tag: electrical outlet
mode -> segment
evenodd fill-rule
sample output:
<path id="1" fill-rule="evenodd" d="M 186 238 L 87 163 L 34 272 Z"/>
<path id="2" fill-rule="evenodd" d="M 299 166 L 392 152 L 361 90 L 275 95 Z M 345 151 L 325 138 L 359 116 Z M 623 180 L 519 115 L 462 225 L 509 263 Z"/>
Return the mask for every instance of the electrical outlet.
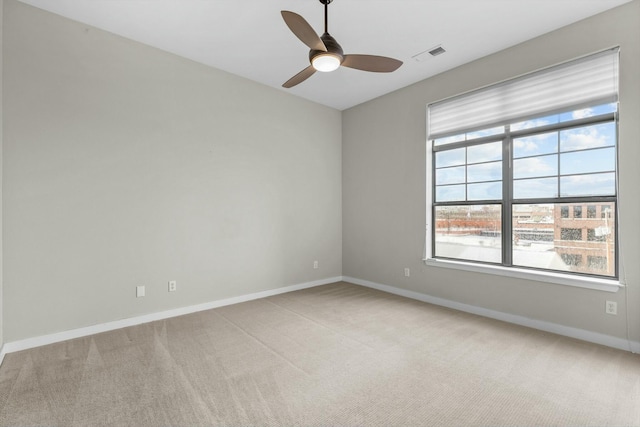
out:
<path id="1" fill-rule="evenodd" d="M 313 267 L 314 269 L 318 269 L 319 267 L 319 263 L 317 260 L 313 262 Z"/>
<path id="2" fill-rule="evenodd" d="M 136 297 L 144 297 L 145 295 L 145 286 L 136 286 Z"/>
<path id="3" fill-rule="evenodd" d="M 616 315 L 617 315 L 617 302 L 611 301 L 606 301 L 605 311 L 607 314 Z"/>
<path id="4" fill-rule="evenodd" d="M 177 281 L 173 280 L 168 282 L 168 292 L 173 292 L 177 290 Z"/>
<path id="5" fill-rule="evenodd" d="M 406 277 L 410 277 L 410 269 L 408 268 L 404 268 L 404 276 Z"/>

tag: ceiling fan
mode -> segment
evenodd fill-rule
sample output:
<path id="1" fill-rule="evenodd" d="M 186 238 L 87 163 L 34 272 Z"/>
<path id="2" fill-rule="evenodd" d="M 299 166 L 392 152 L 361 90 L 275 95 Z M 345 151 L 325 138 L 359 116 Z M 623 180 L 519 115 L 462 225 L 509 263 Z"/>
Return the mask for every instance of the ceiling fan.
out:
<path id="1" fill-rule="evenodd" d="M 310 48 L 309 59 L 311 64 L 286 82 L 282 86 L 286 88 L 290 88 L 306 80 L 317 71 L 326 72 L 333 71 L 342 66 L 365 71 L 376 72 L 393 72 L 402 65 L 402 61 L 387 57 L 371 55 L 363 55 L 353 54 L 345 55 L 340 45 L 328 32 L 328 4 L 334 0 L 319 0 L 324 6 L 324 33 L 319 37 L 303 17 L 293 12 L 287 11 L 281 11 L 282 16 L 289 29 L 306 45 Z"/>

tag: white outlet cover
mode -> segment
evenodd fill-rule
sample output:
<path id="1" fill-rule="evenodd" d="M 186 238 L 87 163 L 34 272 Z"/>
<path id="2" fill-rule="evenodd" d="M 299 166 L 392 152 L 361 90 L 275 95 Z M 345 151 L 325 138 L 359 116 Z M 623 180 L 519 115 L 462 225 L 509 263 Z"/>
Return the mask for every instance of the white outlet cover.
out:
<path id="1" fill-rule="evenodd" d="M 144 297 L 145 295 L 145 286 L 136 286 L 136 297 Z"/>
<path id="2" fill-rule="evenodd" d="M 605 312 L 608 314 L 617 315 L 617 302 L 613 301 L 606 301 Z"/>

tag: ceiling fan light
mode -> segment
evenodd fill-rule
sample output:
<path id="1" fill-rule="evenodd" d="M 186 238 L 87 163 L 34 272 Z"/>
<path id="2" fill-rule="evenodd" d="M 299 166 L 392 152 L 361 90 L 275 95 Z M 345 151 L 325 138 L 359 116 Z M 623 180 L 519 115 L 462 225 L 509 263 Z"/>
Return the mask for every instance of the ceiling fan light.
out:
<path id="1" fill-rule="evenodd" d="M 332 53 L 327 52 L 316 55 L 312 60 L 312 65 L 317 71 L 324 72 L 330 72 L 335 70 L 340 67 L 341 61 L 340 57 Z"/>

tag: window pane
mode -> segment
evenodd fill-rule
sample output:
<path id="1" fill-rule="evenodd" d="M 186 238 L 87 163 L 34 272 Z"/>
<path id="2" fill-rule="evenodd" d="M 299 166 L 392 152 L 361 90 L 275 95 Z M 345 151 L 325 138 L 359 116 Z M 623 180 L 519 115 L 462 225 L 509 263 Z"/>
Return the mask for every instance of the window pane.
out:
<path id="1" fill-rule="evenodd" d="M 557 153 L 558 149 L 558 132 L 552 132 L 519 138 L 515 138 L 513 144 L 513 157 L 516 158 L 546 154 Z"/>
<path id="2" fill-rule="evenodd" d="M 460 167 L 452 167 L 440 169 L 436 169 L 436 185 L 463 183 L 465 182 L 465 167 L 464 166 Z"/>
<path id="3" fill-rule="evenodd" d="M 514 180 L 513 190 L 515 199 L 538 198 L 543 198 L 556 197 L 558 190 L 557 186 L 558 184 L 557 178 L 541 178 L 537 179 L 532 179 Z"/>
<path id="4" fill-rule="evenodd" d="M 475 205 L 473 206 L 439 206 L 435 208 L 435 256 L 482 262 L 500 263 L 502 259 L 501 228 L 501 205 Z"/>
<path id="5" fill-rule="evenodd" d="M 582 207 L 581 205 L 577 205 L 573 207 L 573 217 L 576 218 L 582 218 Z"/>
<path id="6" fill-rule="evenodd" d="M 465 134 L 458 134 L 460 135 L 448 136 L 450 137 L 439 138 L 434 140 L 434 146 L 438 146 L 466 140 L 465 139 Z"/>
<path id="7" fill-rule="evenodd" d="M 493 181 L 502 179 L 502 162 L 492 162 L 490 163 L 484 163 L 475 165 L 471 165 L 467 167 L 467 182 Z"/>
<path id="8" fill-rule="evenodd" d="M 502 195 L 502 185 L 501 181 L 499 182 L 493 182 L 474 184 L 468 184 L 467 186 L 468 200 L 478 201 L 481 200 L 492 200 L 501 199 Z"/>
<path id="9" fill-rule="evenodd" d="M 560 233 L 560 239 L 562 240 L 577 241 L 582 240 L 582 230 L 579 228 L 561 228 Z"/>
<path id="10" fill-rule="evenodd" d="M 615 173 L 604 173 L 602 174 L 576 175 L 575 176 L 561 177 L 560 181 L 561 197 L 574 196 L 604 196 L 615 195 Z"/>
<path id="11" fill-rule="evenodd" d="M 587 229 L 587 241 L 604 241 L 606 237 L 605 234 L 604 236 L 601 229 L 597 229 L 589 228 L 591 229 Z"/>
<path id="12" fill-rule="evenodd" d="M 597 218 L 597 207 L 594 205 L 591 205 L 587 206 L 587 218 Z"/>
<path id="13" fill-rule="evenodd" d="M 601 149 L 564 153 L 560 155 L 561 174 L 564 175 L 614 171 L 616 164 L 616 156 L 615 147 Z"/>
<path id="14" fill-rule="evenodd" d="M 600 115 L 617 111 L 617 103 L 610 103 L 588 108 L 581 109 L 570 112 L 564 113 L 559 115 L 560 119 L 560 122 L 565 122 Z"/>
<path id="15" fill-rule="evenodd" d="M 558 123 L 559 119 L 559 115 L 555 114 L 556 115 L 551 115 L 532 119 L 512 124 L 510 127 L 511 131 L 517 131 L 527 129 L 533 129 L 533 128 L 545 126 L 553 124 Z"/>
<path id="16" fill-rule="evenodd" d="M 499 126 L 493 128 L 485 129 L 478 131 L 471 132 L 467 133 L 466 138 L 468 140 L 489 136 L 500 134 L 504 132 L 504 126 Z"/>
<path id="17" fill-rule="evenodd" d="M 588 269 L 589 268 L 593 270 L 605 270 L 607 267 L 607 262 L 606 257 L 600 256 L 593 256 L 589 255 L 591 256 L 587 256 Z"/>
<path id="18" fill-rule="evenodd" d="M 561 253 L 560 256 L 564 263 L 568 266 L 574 268 L 578 268 L 581 266 L 582 262 L 583 259 L 581 254 L 575 254 Z"/>
<path id="19" fill-rule="evenodd" d="M 565 204 L 536 204 L 514 205 L 512 214 L 513 230 L 512 236 L 513 246 L 513 263 L 517 266 L 537 268 L 558 271 L 574 272 L 615 277 L 615 226 L 613 218 L 594 219 L 569 217 L 568 213 L 588 209 L 587 204 L 567 203 Z"/>
<path id="20" fill-rule="evenodd" d="M 457 201 L 465 201 L 465 184 L 462 185 L 454 185 L 442 186 L 436 187 L 436 202 Z"/>
<path id="21" fill-rule="evenodd" d="M 467 147 L 467 163 L 471 164 L 476 163 L 486 162 L 500 160 L 502 159 L 502 141 L 497 142 L 473 146 Z"/>
<path id="22" fill-rule="evenodd" d="M 611 122 L 609 123 L 601 124 L 566 130 L 560 132 L 560 151 L 565 152 L 565 151 L 580 150 L 590 148 L 604 147 L 611 146 L 615 146 L 615 124 Z"/>
<path id="23" fill-rule="evenodd" d="M 444 167 L 461 165 L 465 165 L 465 148 L 456 149 L 438 152 L 435 155 L 435 167 L 439 168 Z"/>
<path id="24" fill-rule="evenodd" d="M 534 177 L 551 176 L 558 174 L 558 156 L 554 154 L 554 155 L 541 156 L 537 157 L 529 157 L 521 159 L 517 159 L 513 161 L 513 175 L 515 179 L 530 178 Z"/>

